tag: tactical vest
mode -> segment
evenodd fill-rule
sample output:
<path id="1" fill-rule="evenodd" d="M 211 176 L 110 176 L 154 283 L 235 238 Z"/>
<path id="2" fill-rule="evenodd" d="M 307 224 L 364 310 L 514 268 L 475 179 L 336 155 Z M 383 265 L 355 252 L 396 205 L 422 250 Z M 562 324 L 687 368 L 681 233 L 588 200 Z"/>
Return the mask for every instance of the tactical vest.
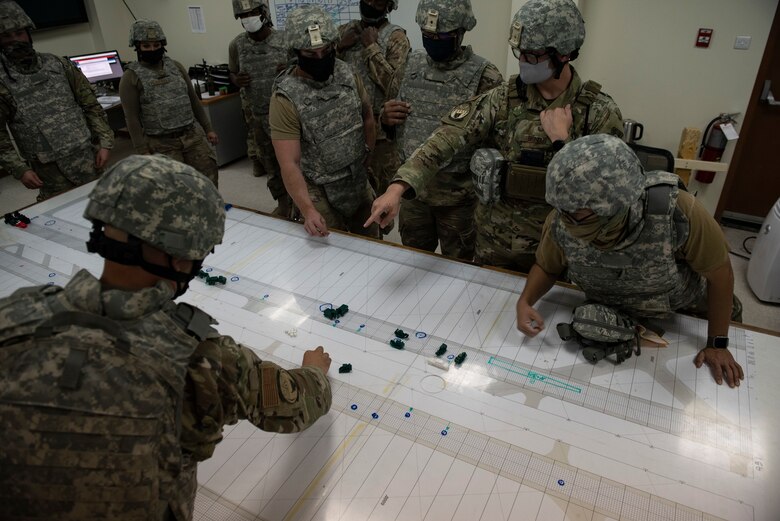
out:
<path id="1" fill-rule="evenodd" d="M 559 216 L 553 223 L 552 237 L 565 253 L 570 280 L 583 289 L 588 299 L 601 302 L 639 316 L 661 317 L 672 311 L 690 306 L 702 293 L 706 280 L 691 269 L 688 263 L 675 255 L 687 239 L 690 227 L 687 218 L 677 207 L 677 175 L 656 171 L 647 174 L 644 214 L 641 229 L 633 232 L 630 237 L 611 250 L 600 250 L 589 243 L 573 237 L 567 232 Z"/>
<path id="2" fill-rule="evenodd" d="M 273 31 L 264 41 L 258 42 L 252 39 L 246 32 L 239 36 L 236 42 L 239 58 L 240 70 L 248 73 L 251 77 L 251 83 L 249 87 L 242 88 L 242 93 L 251 107 L 253 116 L 259 118 L 266 132 L 270 133 L 268 119 L 270 99 L 279 64 L 286 64 L 288 55 L 283 32 Z"/>
<path id="3" fill-rule="evenodd" d="M 365 152 L 365 143 L 361 102 L 354 77 L 354 73 L 349 65 L 337 59 L 333 76 L 325 82 L 316 82 L 291 75 L 284 77 L 277 85 L 277 90 L 291 100 L 298 112 L 301 125 L 301 163 L 303 174 L 308 180 L 317 185 L 323 185 L 341 180 L 351 175 L 351 170 L 361 163 Z"/>
<path id="4" fill-rule="evenodd" d="M 4 369 L 0 385 L 0 445 L 0 519 L 30 518 L 67 520 L 91 518 L 152 520 L 165 518 L 169 510 L 186 519 L 193 514 L 180 505 L 182 485 L 194 479 L 194 464 L 181 451 L 180 440 L 182 399 L 188 362 L 199 341 L 216 334 L 206 314 L 190 305 L 167 302 L 162 310 L 130 320 L 121 321 L 75 309 L 60 287 L 27 288 L 14 294 L 13 314 L 5 314 L 0 327 L 0 364 Z"/>
<path id="5" fill-rule="evenodd" d="M 509 111 L 506 118 L 497 125 L 497 143 L 504 157 L 512 163 L 502 190 L 509 197 L 523 199 L 534 202 L 544 202 L 546 168 L 553 156 L 552 143 L 541 125 L 539 111 L 528 108 L 517 88 L 517 76 L 512 76 L 509 81 L 507 106 Z M 571 104 L 573 123 L 570 133 L 572 140 L 590 134 L 588 118 L 591 106 L 597 99 L 602 87 L 594 81 L 588 81 L 581 85 L 573 100 L 563 100 L 563 106 Z"/>
<path id="6" fill-rule="evenodd" d="M 0 80 L 9 90 L 16 104 L 16 113 L 8 125 L 24 158 L 42 163 L 50 163 L 80 149 L 88 149 L 91 145 L 91 133 L 82 109 L 75 99 L 73 90 L 65 74 L 65 67 L 60 58 L 50 54 L 37 53 L 40 67 L 36 72 L 25 74 L 16 71 L 5 57 L 1 58 L 4 66 L 0 68 Z"/>
<path id="7" fill-rule="evenodd" d="M 189 96 L 188 86 L 181 72 L 172 59 L 164 56 L 161 69 L 155 68 L 136 62 L 129 63 L 128 68 L 135 72 L 143 88 L 140 94 L 140 103 L 141 121 L 145 134 L 153 136 L 162 135 L 180 130 L 194 123 L 194 117 Z"/>
<path id="8" fill-rule="evenodd" d="M 454 69 L 448 70 L 432 65 L 426 52 L 418 50 L 410 53 L 399 92 L 399 99 L 411 103 L 412 110 L 403 125 L 399 126 L 397 132 L 397 140 L 401 161 L 405 162 L 412 154 L 441 124 L 441 119 L 455 107 L 477 93 L 483 73 L 489 62 L 468 49 L 470 55 L 463 64 Z M 462 173 L 468 171 L 471 154 L 471 149 L 456 155 L 442 170 L 449 172 Z"/>
<path id="9" fill-rule="evenodd" d="M 362 80 L 372 102 L 373 110 L 374 115 L 378 115 L 385 100 L 385 94 L 382 88 L 371 79 L 368 63 L 368 59 L 364 58 L 364 52 L 365 48 L 359 39 L 354 45 L 347 50 L 341 53 L 341 59 L 352 66 L 354 70 Z M 390 38 L 394 32 L 398 30 L 403 31 L 401 27 L 388 22 L 379 29 L 377 42 L 384 56 L 386 53 Z M 356 21 L 351 24 L 360 24 L 360 21 Z"/>

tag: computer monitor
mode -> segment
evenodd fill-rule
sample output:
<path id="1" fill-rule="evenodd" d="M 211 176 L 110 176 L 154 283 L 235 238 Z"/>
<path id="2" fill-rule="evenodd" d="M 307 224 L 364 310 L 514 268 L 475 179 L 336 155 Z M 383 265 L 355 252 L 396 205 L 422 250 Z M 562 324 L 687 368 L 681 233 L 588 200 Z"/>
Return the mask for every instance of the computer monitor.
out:
<path id="1" fill-rule="evenodd" d="M 71 56 L 69 58 L 81 71 L 90 83 L 107 80 L 113 80 L 121 78 L 123 71 L 118 53 L 115 50 L 85 55 Z"/>

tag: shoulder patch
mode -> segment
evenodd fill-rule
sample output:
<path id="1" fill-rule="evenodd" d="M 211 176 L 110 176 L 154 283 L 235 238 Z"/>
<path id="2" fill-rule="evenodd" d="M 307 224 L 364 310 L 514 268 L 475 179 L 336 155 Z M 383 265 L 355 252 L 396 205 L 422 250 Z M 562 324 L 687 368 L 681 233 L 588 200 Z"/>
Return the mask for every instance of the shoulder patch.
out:
<path id="1" fill-rule="evenodd" d="M 261 376 L 262 382 L 262 407 L 265 409 L 275 407 L 279 405 L 279 394 L 277 382 L 277 369 L 274 367 L 263 367 Z"/>
<path id="2" fill-rule="evenodd" d="M 467 103 L 464 103 L 457 106 L 453 109 L 449 115 L 449 119 L 456 121 L 461 121 L 469 115 L 471 111 L 471 105 Z"/>
<path id="3" fill-rule="evenodd" d="M 297 384 L 289 373 L 284 370 L 280 370 L 278 374 L 278 381 L 279 393 L 284 400 L 289 403 L 295 403 L 298 399 L 298 391 Z"/>

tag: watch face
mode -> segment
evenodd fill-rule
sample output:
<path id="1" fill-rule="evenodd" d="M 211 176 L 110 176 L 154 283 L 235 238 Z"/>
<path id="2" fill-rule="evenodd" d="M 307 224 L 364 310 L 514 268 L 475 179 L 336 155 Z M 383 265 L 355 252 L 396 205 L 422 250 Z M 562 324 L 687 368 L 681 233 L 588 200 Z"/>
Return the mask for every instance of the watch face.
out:
<path id="1" fill-rule="evenodd" d="M 718 348 L 724 349 L 728 347 L 729 343 L 729 338 L 726 336 L 715 336 L 713 339 L 713 347 Z"/>

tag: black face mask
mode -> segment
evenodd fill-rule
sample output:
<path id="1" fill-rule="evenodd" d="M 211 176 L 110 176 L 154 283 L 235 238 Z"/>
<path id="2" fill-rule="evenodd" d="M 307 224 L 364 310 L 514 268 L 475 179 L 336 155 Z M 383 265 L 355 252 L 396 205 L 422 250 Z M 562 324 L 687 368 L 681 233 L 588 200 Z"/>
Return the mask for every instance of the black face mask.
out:
<path id="1" fill-rule="evenodd" d="M 375 26 L 380 24 L 386 16 L 386 12 L 375 8 L 367 3 L 363 0 L 360 0 L 360 10 L 362 22 L 368 26 Z"/>
<path id="2" fill-rule="evenodd" d="M 313 58 L 302 56 L 299 51 L 298 56 L 298 65 L 303 71 L 311 76 L 314 81 L 320 82 L 324 82 L 333 74 L 335 66 L 335 52 L 331 50 L 329 54 L 322 58 Z"/>
<path id="3" fill-rule="evenodd" d="M 433 39 L 422 36 L 423 45 L 427 53 L 433 61 L 440 62 L 446 62 L 454 56 L 459 46 L 458 47 L 459 38 L 441 39 Z"/>
<path id="4" fill-rule="evenodd" d="M 143 61 L 150 64 L 155 64 L 159 63 L 162 59 L 166 51 L 164 47 L 159 47 L 161 48 L 151 51 L 143 51 L 139 49 L 137 50 L 137 54 L 139 61 Z"/>
<path id="5" fill-rule="evenodd" d="M 32 65 L 35 61 L 36 53 L 31 42 L 16 41 L 2 48 L 3 53 L 12 63 L 27 66 Z"/>

